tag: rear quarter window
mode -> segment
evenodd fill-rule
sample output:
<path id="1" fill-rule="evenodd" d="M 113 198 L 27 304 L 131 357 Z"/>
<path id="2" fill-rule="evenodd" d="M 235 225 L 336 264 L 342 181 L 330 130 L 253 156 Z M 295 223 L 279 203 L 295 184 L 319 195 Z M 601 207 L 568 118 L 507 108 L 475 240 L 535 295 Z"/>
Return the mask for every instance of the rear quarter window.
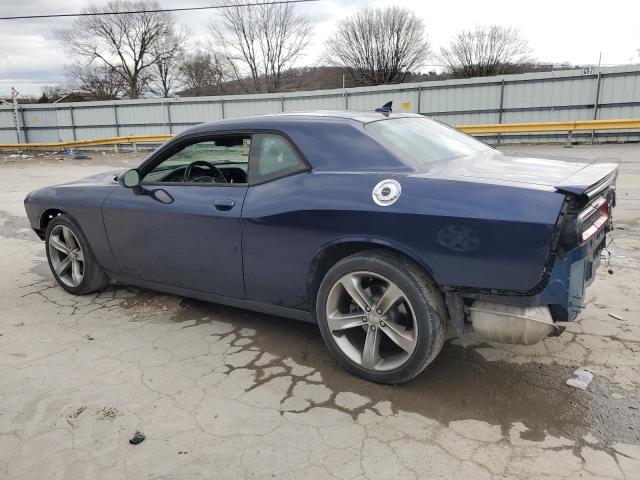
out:
<path id="1" fill-rule="evenodd" d="M 307 165 L 287 139 L 282 136 L 275 134 L 257 134 L 253 137 L 251 149 L 250 170 L 249 178 L 251 183 L 261 183 L 268 180 L 307 170 Z"/>

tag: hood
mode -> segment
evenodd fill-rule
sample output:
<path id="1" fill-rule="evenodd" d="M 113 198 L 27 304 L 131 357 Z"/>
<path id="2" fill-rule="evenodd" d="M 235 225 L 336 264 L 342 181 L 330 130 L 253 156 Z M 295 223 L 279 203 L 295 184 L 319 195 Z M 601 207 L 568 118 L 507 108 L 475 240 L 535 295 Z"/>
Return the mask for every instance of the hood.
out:
<path id="1" fill-rule="evenodd" d="M 58 185 L 58 187 L 73 186 L 80 186 L 103 185 L 117 185 L 117 176 L 122 173 L 126 171 L 126 169 L 119 169 L 107 172 L 96 174 L 74 181 Z"/>
<path id="2" fill-rule="evenodd" d="M 527 187 L 548 190 L 553 190 L 580 195 L 585 193 L 596 185 L 615 175 L 617 171 L 617 163 L 598 163 L 587 160 L 553 157 L 519 156 L 505 155 L 497 151 L 476 156 L 462 158 L 436 164 L 425 176 L 455 180 L 465 180 L 506 185 Z"/>

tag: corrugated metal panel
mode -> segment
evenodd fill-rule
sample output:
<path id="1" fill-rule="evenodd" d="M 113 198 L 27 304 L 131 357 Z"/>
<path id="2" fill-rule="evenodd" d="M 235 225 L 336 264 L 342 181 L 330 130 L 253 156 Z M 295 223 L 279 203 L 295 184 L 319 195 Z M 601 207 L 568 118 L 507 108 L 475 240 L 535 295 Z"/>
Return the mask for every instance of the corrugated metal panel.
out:
<path id="1" fill-rule="evenodd" d="M 421 95 L 422 99 L 422 108 L 421 112 L 425 113 L 434 112 L 461 111 L 494 109 L 498 108 L 500 103 L 500 85 L 487 85 L 485 86 L 472 86 L 461 88 L 449 88 L 427 89 L 423 90 Z"/>
<path id="2" fill-rule="evenodd" d="M 170 105 L 170 113 L 172 122 L 178 124 L 194 124 L 222 119 L 222 107 L 220 102 L 209 102 L 182 104 L 178 102 L 168 104 Z"/>
<path id="3" fill-rule="evenodd" d="M 624 76 L 604 77 L 602 80 L 601 89 L 600 102 L 605 104 L 608 103 L 635 102 L 640 103 L 640 74 L 633 76 Z"/>
<path id="4" fill-rule="evenodd" d="M 13 128 L 14 124 L 13 115 L 13 111 L 9 108 L 5 107 L 0 109 L 0 128 L 4 128 L 6 127 Z"/>
<path id="5" fill-rule="evenodd" d="M 230 118 L 256 115 L 282 113 L 282 100 L 279 98 L 273 98 L 269 96 L 261 98 L 258 98 L 252 101 L 240 100 L 225 100 L 224 104 L 225 118 Z"/>
<path id="6" fill-rule="evenodd" d="M 148 125 L 134 125 L 130 126 L 120 126 L 120 136 L 137 135 L 151 135 L 158 134 L 159 130 L 162 133 L 168 133 L 168 125 L 164 126 Z"/>
<path id="7" fill-rule="evenodd" d="M 167 111 L 162 104 L 154 104 L 150 105 L 146 104 L 140 105 L 124 105 L 118 107 L 118 124 L 125 125 L 164 124 L 168 123 Z"/>
<path id="8" fill-rule="evenodd" d="M 42 143 L 73 140 L 71 128 L 63 127 L 53 129 L 31 129 L 28 131 L 29 143 L 35 143 L 42 142 Z"/>
<path id="9" fill-rule="evenodd" d="M 297 98 L 285 97 L 285 112 L 295 112 L 315 110 L 339 110 L 345 108 L 345 99 L 343 95 L 330 95 L 322 97 L 299 97 Z"/>
<path id="10" fill-rule="evenodd" d="M 74 117 L 76 126 L 89 126 L 100 125 L 98 126 L 112 125 L 116 125 L 115 106 L 109 104 L 105 104 L 99 107 L 79 108 L 74 109 Z"/>
<path id="11" fill-rule="evenodd" d="M 55 110 L 34 110 L 24 109 L 22 112 L 22 117 L 24 121 L 24 124 L 30 127 L 42 127 L 53 126 L 57 127 L 58 123 L 57 114 Z"/>
<path id="12" fill-rule="evenodd" d="M 53 141 L 79 139 L 135 134 L 177 133 L 194 124 L 226 118 L 297 111 L 336 109 L 371 110 L 393 100 L 395 111 L 421 112 L 452 125 L 465 124 L 555 121 L 593 119 L 598 78 L 598 74 L 583 75 L 581 70 L 564 71 L 430 82 L 349 89 L 257 95 L 163 99 L 124 100 L 105 102 L 88 102 L 65 104 L 21 105 L 28 141 Z M 597 118 L 640 118 L 640 66 L 600 68 L 601 79 Z M 11 105 L 0 107 L 0 139 L 7 144 L 16 141 Z M 558 136 L 534 134 L 509 137 L 504 135 L 505 141 L 524 141 L 557 140 Z M 639 139 L 640 135 L 630 132 L 629 136 L 597 134 L 600 139 Z M 503 90 L 503 111 L 500 115 L 500 99 Z"/>
<path id="13" fill-rule="evenodd" d="M 0 130 L 0 143 L 4 143 L 11 144 L 16 143 L 16 134 L 15 130 Z"/>
<path id="14" fill-rule="evenodd" d="M 80 128 L 76 129 L 76 135 L 78 140 L 85 140 L 97 138 L 106 138 L 111 137 L 118 136 L 118 134 L 115 127 L 91 127 L 87 128 Z"/>
<path id="15" fill-rule="evenodd" d="M 582 120 L 591 120 L 593 116 L 593 108 L 582 108 L 558 109 L 548 108 L 550 109 L 538 110 L 514 111 L 508 111 L 503 113 L 503 123 L 527 123 L 534 122 Z"/>
<path id="16" fill-rule="evenodd" d="M 403 111 L 412 112 L 417 112 L 417 91 L 403 91 L 399 92 L 387 91 L 379 93 L 361 93 L 349 95 L 348 100 L 349 110 L 373 110 L 385 104 L 390 101 L 393 101 L 394 111 L 399 112 Z M 409 108 L 403 109 L 404 103 L 408 104 Z"/>

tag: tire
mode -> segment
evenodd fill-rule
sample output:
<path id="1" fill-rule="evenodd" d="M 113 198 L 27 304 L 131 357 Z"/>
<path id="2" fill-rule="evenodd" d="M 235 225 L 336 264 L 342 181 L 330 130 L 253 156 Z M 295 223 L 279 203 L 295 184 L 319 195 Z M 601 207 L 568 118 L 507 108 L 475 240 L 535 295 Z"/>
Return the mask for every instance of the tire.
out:
<path id="1" fill-rule="evenodd" d="M 439 354 L 444 344 L 448 315 L 444 299 L 438 286 L 428 274 L 414 262 L 407 258 L 384 250 L 370 250 L 352 255 L 336 263 L 326 274 L 320 285 L 316 302 L 316 317 L 325 343 L 341 365 L 352 374 L 370 381 L 386 384 L 400 384 L 408 381 L 423 371 Z M 393 304 L 391 299 L 397 299 Z"/>
<path id="2" fill-rule="evenodd" d="M 45 237 L 45 244 L 48 262 L 55 279 L 60 286 L 68 292 L 75 295 L 89 294 L 101 289 L 109 284 L 109 277 L 98 263 L 82 231 L 73 219 L 64 213 L 52 219 L 47 226 Z"/>

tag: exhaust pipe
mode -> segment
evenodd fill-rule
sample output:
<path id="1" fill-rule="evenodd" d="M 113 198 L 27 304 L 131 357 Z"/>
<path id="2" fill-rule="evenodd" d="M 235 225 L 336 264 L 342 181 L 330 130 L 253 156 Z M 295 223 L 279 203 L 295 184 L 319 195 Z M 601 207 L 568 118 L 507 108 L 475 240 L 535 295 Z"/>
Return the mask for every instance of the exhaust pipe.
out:
<path id="1" fill-rule="evenodd" d="M 550 334 L 557 327 L 554 323 L 548 306 L 530 307 L 520 307 L 481 301 L 476 301 L 468 309 L 470 319 L 476 334 L 486 340 L 496 342 L 515 344 L 531 345 L 540 342 Z"/>

